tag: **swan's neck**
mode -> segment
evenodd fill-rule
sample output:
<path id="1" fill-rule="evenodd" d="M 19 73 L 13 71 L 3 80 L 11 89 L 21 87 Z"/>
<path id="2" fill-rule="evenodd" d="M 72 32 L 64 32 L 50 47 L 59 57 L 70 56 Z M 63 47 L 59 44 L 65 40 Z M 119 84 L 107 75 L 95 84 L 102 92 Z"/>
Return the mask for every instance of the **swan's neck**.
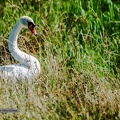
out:
<path id="1" fill-rule="evenodd" d="M 10 35 L 8 44 L 9 50 L 11 53 L 11 54 L 15 59 L 15 60 L 19 61 L 19 63 L 27 67 L 32 67 L 30 66 L 35 67 L 37 67 L 35 66 L 39 67 L 39 63 L 37 59 L 32 56 L 25 53 L 19 49 L 17 45 L 17 41 L 18 35 L 20 31 L 23 27 L 21 23 L 20 22 L 19 20 L 14 27 Z"/>
<path id="2" fill-rule="evenodd" d="M 19 21 L 18 21 L 14 27 L 9 37 L 9 40 L 8 44 L 9 50 L 11 53 L 15 51 L 16 51 L 16 48 L 18 50 L 17 42 L 18 34 L 19 34 L 21 29 L 22 29 L 22 26 Z"/>

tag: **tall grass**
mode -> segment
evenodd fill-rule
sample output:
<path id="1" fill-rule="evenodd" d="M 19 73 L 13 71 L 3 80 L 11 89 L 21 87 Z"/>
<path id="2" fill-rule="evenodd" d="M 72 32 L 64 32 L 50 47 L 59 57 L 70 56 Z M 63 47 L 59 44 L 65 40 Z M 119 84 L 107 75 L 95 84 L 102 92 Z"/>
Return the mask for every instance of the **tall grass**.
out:
<path id="1" fill-rule="evenodd" d="M 4 82 L 1 78 L 0 87 L 1 90 L 0 95 L 0 108 L 17 108 L 20 112 L 14 113 L 1 114 L 0 119 L 32 119 L 61 120 L 69 119 L 74 120 L 83 120 L 87 119 L 91 120 L 95 119 L 120 119 L 120 71 L 120 34 L 119 30 L 120 26 L 120 19 L 119 12 L 120 7 L 119 0 L 115 1 L 111 0 L 100 0 L 96 1 L 92 0 L 53 0 L 38 0 L 32 1 L 26 0 L 22 1 L 10 0 L 1 2 L 1 13 L 0 40 L 1 38 L 0 46 L 1 51 L 0 54 L 1 58 L 0 59 L 0 65 L 14 63 L 16 62 L 9 53 L 7 46 L 8 38 L 11 30 L 18 19 L 23 15 L 27 15 L 34 19 L 36 26 L 36 30 L 38 33 L 38 37 L 34 37 L 28 30 L 24 29 L 22 30 L 18 41 L 20 49 L 35 56 L 40 62 L 42 71 L 39 77 L 34 80 L 32 84 L 19 82 L 13 85 L 9 80 Z"/>

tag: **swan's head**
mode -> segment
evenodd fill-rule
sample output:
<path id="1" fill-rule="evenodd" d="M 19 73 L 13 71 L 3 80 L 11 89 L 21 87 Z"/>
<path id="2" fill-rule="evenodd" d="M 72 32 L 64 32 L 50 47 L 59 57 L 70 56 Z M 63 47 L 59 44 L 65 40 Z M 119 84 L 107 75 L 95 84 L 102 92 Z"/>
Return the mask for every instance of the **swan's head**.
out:
<path id="1" fill-rule="evenodd" d="M 30 30 L 33 34 L 37 36 L 37 33 L 35 29 L 34 30 L 35 26 L 35 25 L 33 21 L 30 17 L 26 16 L 24 16 L 20 18 L 20 21 L 24 27 L 30 29 Z"/>

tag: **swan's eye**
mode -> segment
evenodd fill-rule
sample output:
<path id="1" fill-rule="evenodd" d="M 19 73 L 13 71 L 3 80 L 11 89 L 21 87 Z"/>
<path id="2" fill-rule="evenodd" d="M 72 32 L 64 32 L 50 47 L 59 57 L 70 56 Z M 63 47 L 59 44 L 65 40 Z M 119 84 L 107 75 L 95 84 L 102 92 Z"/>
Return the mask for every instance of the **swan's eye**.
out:
<path id="1" fill-rule="evenodd" d="M 28 23 L 28 27 L 33 34 L 37 36 L 37 34 L 34 28 L 35 26 L 36 25 L 32 22 L 27 21 Z"/>
<path id="2" fill-rule="evenodd" d="M 31 24 L 34 29 L 35 25 L 33 22 L 27 21 L 28 23 L 28 29 L 30 25 L 31 27 Z"/>

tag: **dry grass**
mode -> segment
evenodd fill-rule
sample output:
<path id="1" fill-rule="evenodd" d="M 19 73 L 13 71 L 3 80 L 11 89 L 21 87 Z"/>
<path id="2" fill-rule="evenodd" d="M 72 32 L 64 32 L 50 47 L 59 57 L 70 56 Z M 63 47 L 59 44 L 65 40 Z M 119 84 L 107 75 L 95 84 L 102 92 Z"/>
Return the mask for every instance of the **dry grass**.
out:
<path id="1" fill-rule="evenodd" d="M 5 81 L 1 80 L 0 85 L 1 92 L 0 97 L 2 102 L 0 104 L 0 108 L 16 108 L 20 111 L 17 113 L 13 113 L 1 114 L 1 118 L 6 119 L 8 118 L 13 119 L 47 119 L 45 120 L 54 119 L 74 119 L 72 120 L 79 119 L 113 119 L 118 118 L 120 109 L 119 102 L 120 104 L 120 98 L 119 79 L 114 80 L 114 79 L 107 77 L 107 71 L 104 71 L 106 76 L 98 77 L 97 72 L 96 65 L 91 63 L 91 66 L 89 66 L 89 70 L 84 69 L 85 65 L 84 60 L 79 61 L 83 68 L 79 72 L 73 67 L 68 67 L 66 70 L 66 63 L 68 60 L 64 61 L 64 57 L 63 59 L 60 53 L 55 56 L 51 53 L 51 42 L 44 41 L 44 49 L 45 57 L 40 58 L 41 68 L 42 66 L 42 72 L 39 78 L 35 79 L 32 84 L 27 83 L 29 82 L 23 83 L 19 81 L 15 85 L 9 81 Z M 23 50 L 27 48 L 27 44 L 26 47 L 23 41 L 20 46 L 24 45 Z M 42 56 L 42 52 L 39 52 L 40 56 Z M 42 44 L 39 48 L 42 49 Z M 34 46 L 32 46 L 34 52 Z M 89 57 L 84 59 L 90 59 Z M 26 51 L 29 53 L 31 52 Z M 36 44 L 35 47 L 36 49 Z"/>
<path id="2" fill-rule="evenodd" d="M 0 114 L 3 119 L 7 118 L 14 119 L 47 119 L 45 120 L 54 119 L 113 119 L 118 118 L 120 109 L 119 102 L 120 104 L 120 91 L 118 83 L 114 82 L 113 86 L 107 81 L 104 78 L 100 79 L 96 79 L 94 73 L 86 74 L 88 75 L 78 73 L 78 72 L 74 73 L 70 73 L 70 75 L 64 74 L 60 74 L 60 72 L 63 73 L 62 69 L 59 73 L 53 68 L 52 71 L 47 72 L 41 74 L 41 78 L 37 79 L 31 84 L 18 82 L 17 84 L 13 84 L 9 81 L 1 81 L 0 85 L 1 91 L 0 97 L 2 102 L 1 101 L 0 108 L 16 108 L 20 111 L 17 113 L 12 114 L 14 113 Z M 53 65 L 55 66 L 54 67 L 59 67 L 57 66 Z M 89 77 L 89 82 L 88 80 Z"/>
<path id="3" fill-rule="evenodd" d="M 8 80 L 4 81 L 1 78 L 0 87 L 0 108 L 10 109 L 11 108 L 18 109 L 18 113 L 0 113 L 0 118 L 3 119 L 19 120 L 24 119 L 28 119 L 63 120 L 116 120 L 120 119 L 120 83 L 119 50 L 119 26 L 116 21 L 119 20 L 119 5 L 111 1 L 103 0 L 105 1 L 84 1 L 80 0 L 70 1 L 58 1 L 60 0 L 38 1 L 32 2 L 27 0 L 20 2 L 12 0 L 14 1 L 7 1 L 4 7 L 3 12 L 4 17 L 1 21 L 1 27 L 4 29 L 0 29 L 1 33 L 0 38 L 0 64 L 3 65 L 16 63 L 8 51 L 7 43 L 9 34 L 13 26 L 20 16 L 24 15 L 25 13 L 33 18 L 36 24 L 36 30 L 38 33 L 38 37 L 33 36 L 29 31 L 25 29 L 21 31 L 18 41 L 20 49 L 27 53 L 35 56 L 40 61 L 42 72 L 30 85 L 27 80 L 23 83 L 19 80 L 15 85 Z M 6 23 L 10 23 L 9 27 Z"/>

